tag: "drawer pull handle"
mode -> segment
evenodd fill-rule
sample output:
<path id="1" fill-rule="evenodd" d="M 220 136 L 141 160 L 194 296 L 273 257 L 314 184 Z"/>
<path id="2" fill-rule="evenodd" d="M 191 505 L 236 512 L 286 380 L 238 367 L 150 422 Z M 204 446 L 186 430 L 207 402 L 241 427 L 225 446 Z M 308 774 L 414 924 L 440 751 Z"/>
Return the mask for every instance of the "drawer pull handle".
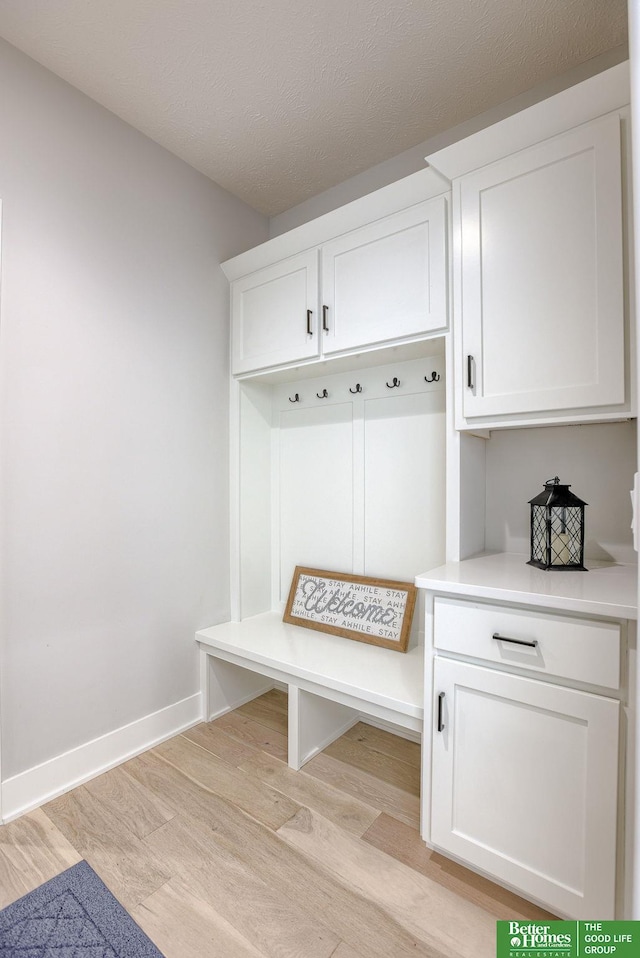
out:
<path id="1" fill-rule="evenodd" d="M 534 648 L 538 646 L 538 640 L 525 640 L 517 639 L 501 635 L 498 633 L 494 633 L 492 637 L 495 640 L 506 642 L 510 643 Z"/>
<path id="2" fill-rule="evenodd" d="M 311 309 L 307 309 L 307 334 L 309 335 L 313 335 L 313 332 L 311 324 L 311 319 L 313 311 Z"/>
<path id="3" fill-rule="evenodd" d="M 445 726 L 442 720 L 443 710 L 443 701 L 445 696 L 445 692 L 440 692 L 438 698 L 437 732 L 441 732 L 444 730 Z"/>
<path id="4" fill-rule="evenodd" d="M 328 313 L 329 307 L 323 304 L 322 311 L 323 309 L 322 327 L 324 332 L 329 332 L 328 317 Z"/>

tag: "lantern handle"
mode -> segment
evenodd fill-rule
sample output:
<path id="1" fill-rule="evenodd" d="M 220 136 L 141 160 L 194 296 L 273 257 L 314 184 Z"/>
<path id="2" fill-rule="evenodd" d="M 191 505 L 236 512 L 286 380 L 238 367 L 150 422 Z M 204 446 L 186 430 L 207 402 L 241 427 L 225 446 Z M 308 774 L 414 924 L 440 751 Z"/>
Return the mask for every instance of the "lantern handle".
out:
<path id="1" fill-rule="evenodd" d="M 546 485 L 555 484 L 560 484 L 560 480 L 558 476 L 556 476 L 552 479 L 549 479 L 545 481 L 545 487 Z"/>

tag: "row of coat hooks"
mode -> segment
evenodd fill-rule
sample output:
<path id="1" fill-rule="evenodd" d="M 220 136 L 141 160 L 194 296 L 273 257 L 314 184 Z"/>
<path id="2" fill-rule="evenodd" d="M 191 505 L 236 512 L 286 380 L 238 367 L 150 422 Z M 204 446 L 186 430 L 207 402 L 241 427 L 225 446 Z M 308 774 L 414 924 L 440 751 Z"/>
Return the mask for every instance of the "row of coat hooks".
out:
<path id="1" fill-rule="evenodd" d="M 424 381 L 427 383 L 439 382 L 441 375 L 435 371 L 431 371 L 431 377 L 424 376 Z M 397 377 L 393 377 L 391 382 L 386 382 L 386 386 L 390 389 L 401 387 L 401 382 Z M 349 388 L 350 394 L 356 394 L 364 392 L 361 383 L 356 383 L 354 388 Z M 325 387 L 321 393 L 316 393 L 317 399 L 324 399 L 329 398 L 329 393 Z M 301 401 L 299 394 L 295 393 L 293 398 L 288 396 L 289 402 L 296 403 Z"/>

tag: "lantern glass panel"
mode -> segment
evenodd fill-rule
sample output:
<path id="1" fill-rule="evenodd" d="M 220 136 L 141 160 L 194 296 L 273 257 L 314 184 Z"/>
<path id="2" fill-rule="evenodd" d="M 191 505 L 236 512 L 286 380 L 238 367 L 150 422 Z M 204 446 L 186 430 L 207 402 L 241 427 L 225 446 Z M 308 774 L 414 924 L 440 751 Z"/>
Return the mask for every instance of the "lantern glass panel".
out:
<path id="1" fill-rule="evenodd" d="M 572 570 L 586 571 L 583 564 L 584 546 L 584 508 L 586 503 L 569 491 L 569 486 L 560 484 L 557 477 L 545 483 L 544 492 L 530 500 L 531 510 L 531 564 L 543 569 Z"/>

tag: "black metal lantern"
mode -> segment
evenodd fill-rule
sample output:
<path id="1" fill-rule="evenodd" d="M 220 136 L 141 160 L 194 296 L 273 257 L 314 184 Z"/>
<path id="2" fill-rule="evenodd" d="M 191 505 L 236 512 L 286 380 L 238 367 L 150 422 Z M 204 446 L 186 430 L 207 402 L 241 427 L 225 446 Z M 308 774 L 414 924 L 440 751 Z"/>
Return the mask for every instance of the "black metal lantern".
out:
<path id="1" fill-rule="evenodd" d="M 570 485 L 561 485 L 558 476 L 544 483 L 544 491 L 530 501 L 531 511 L 531 558 L 527 563 L 545 570 L 587 571 L 583 563 L 584 557 L 584 507 L 588 504 L 570 492 Z"/>

